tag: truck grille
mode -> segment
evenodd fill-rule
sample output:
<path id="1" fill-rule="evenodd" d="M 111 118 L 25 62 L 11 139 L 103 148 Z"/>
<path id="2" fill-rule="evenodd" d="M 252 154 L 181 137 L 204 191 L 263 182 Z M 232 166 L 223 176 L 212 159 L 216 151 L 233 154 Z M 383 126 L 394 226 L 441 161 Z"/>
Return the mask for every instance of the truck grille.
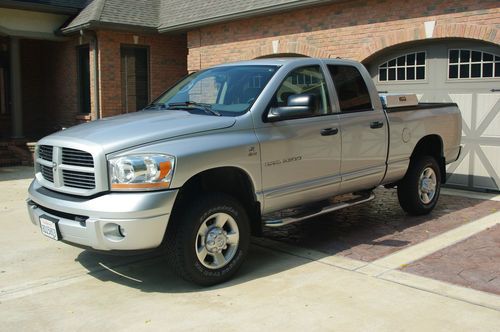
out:
<path id="1" fill-rule="evenodd" d="M 94 168 L 94 163 L 92 155 L 89 153 L 84 151 L 68 148 L 62 148 L 62 164 Z"/>
<path id="2" fill-rule="evenodd" d="M 46 145 L 43 145 L 39 146 L 39 152 L 38 150 L 39 156 L 40 158 L 48 161 L 52 161 L 53 157 L 53 147 L 51 146 Z"/>
<path id="3" fill-rule="evenodd" d="M 38 147 L 37 164 L 37 170 L 45 182 L 41 183 L 48 188 L 70 193 L 75 194 L 89 195 L 95 192 L 96 186 L 95 163 L 93 155 L 86 151 L 70 148 L 47 145 L 41 145 Z"/>
<path id="4" fill-rule="evenodd" d="M 46 180 L 53 183 L 53 181 L 54 183 L 53 172 L 52 168 L 49 167 L 44 165 L 40 165 L 40 170 L 43 177 Z"/>
<path id="5" fill-rule="evenodd" d="M 95 189 L 95 177 L 93 173 L 88 173 L 75 171 L 63 170 L 63 180 L 65 185 L 69 187 L 79 188 L 84 189 Z"/>

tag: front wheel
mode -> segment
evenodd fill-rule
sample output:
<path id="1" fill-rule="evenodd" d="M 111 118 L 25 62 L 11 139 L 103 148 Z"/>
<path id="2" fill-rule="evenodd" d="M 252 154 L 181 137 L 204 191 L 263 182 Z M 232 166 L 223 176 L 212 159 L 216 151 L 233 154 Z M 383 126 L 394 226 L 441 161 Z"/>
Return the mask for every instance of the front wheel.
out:
<path id="1" fill-rule="evenodd" d="M 239 202 L 230 196 L 223 194 L 213 194 L 196 197 L 189 207 L 185 205 L 185 210 L 180 212 L 177 216 L 173 216 L 173 227 L 167 230 L 167 257 L 174 271 L 184 279 L 204 286 L 208 286 L 224 282 L 231 278 L 241 265 L 248 251 L 250 236 L 250 230 L 248 218 L 244 209 Z"/>
<path id="2" fill-rule="evenodd" d="M 402 208 L 408 213 L 414 215 L 422 215 L 430 213 L 434 208 L 439 198 L 441 182 L 441 173 L 440 168 L 436 160 L 430 156 L 423 156 L 411 162 L 405 178 L 398 184 L 397 189 L 399 202 Z"/>

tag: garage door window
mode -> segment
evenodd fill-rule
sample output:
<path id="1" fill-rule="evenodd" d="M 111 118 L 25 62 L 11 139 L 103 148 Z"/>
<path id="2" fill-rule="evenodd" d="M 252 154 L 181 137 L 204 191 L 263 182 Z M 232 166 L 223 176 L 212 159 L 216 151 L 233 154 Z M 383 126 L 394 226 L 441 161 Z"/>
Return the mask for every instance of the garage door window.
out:
<path id="1" fill-rule="evenodd" d="M 463 79 L 486 78 L 500 77 L 500 57 L 490 53 L 467 49 L 450 49 L 449 52 L 448 79 Z"/>
<path id="2" fill-rule="evenodd" d="M 417 52 L 413 53 L 409 53 L 390 60 L 384 63 L 379 66 L 379 82 L 402 81 L 410 81 L 425 80 L 426 54 L 425 52 Z"/>

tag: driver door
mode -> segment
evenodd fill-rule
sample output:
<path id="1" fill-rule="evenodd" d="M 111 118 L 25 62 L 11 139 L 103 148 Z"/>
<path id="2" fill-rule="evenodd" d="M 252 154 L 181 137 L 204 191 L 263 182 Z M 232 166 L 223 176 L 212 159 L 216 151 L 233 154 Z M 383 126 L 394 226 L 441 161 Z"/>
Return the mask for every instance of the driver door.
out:
<path id="1" fill-rule="evenodd" d="M 338 115 L 333 113 L 328 92 L 328 88 L 322 68 L 318 65 L 309 65 L 294 69 L 285 78 L 276 92 L 269 107 L 288 106 L 288 98 L 295 94 L 309 94 L 314 96 L 317 104 L 312 114 L 299 118 L 265 123 L 260 128 L 256 128 L 257 137 L 260 142 L 262 162 L 262 178 L 265 213 L 329 197 L 340 187 L 340 166 L 341 140 L 339 120 Z"/>

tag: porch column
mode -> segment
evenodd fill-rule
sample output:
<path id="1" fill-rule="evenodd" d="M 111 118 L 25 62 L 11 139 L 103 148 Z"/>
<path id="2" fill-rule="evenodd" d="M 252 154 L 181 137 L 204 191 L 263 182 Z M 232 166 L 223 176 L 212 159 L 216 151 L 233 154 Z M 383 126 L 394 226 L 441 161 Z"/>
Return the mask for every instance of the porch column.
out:
<path id="1" fill-rule="evenodd" d="M 22 138 L 23 136 L 22 102 L 21 79 L 21 63 L 20 56 L 19 37 L 10 37 L 10 61 L 11 103 L 12 135 L 13 138 Z"/>

